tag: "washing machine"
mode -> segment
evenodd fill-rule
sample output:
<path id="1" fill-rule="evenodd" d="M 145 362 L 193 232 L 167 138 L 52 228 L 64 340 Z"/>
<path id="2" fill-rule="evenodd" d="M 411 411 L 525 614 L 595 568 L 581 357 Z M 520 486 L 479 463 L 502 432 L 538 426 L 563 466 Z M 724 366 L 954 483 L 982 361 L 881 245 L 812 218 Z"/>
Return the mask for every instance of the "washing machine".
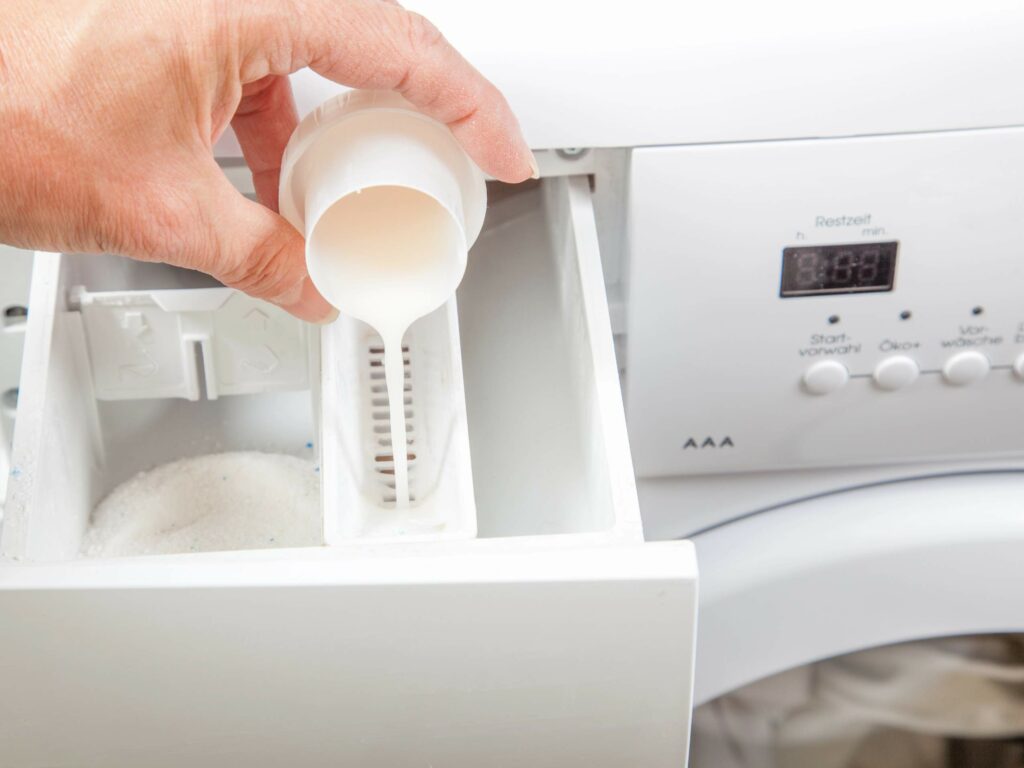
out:
<path id="1" fill-rule="evenodd" d="M 1024 150 L 1024 7 L 1008 0 L 866 2 L 851 8 L 802 0 L 679 5 L 643 0 L 626 8 L 526 1 L 514 13 L 438 0 L 413 4 L 506 93 L 538 158 L 542 178 L 515 188 L 490 182 L 488 217 L 445 327 L 451 346 L 409 345 L 414 406 L 462 378 L 470 457 L 448 451 L 446 419 L 420 418 L 427 490 L 455 471 L 473 481 L 474 526 L 459 507 L 441 522 L 350 516 L 342 499 L 354 483 L 387 495 L 377 457 L 345 444 L 345 429 L 373 432 L 372 343 L 309 328 L 262 304 L 187 273 L 100 256 L 36 254 L 1 541 L 0 752 L 12 766 L 331 765 L 686 766 L 694 709 L 702 761 L 730 740 L 707 722 L 779 690 L 800 690 L 799 675 L 856 681 L 913 670 L 917 650 L 983 663 L 988 648 L 1024 631 Z M 258 449 L 309 459 L 321 474 L 320 512 L 337 537 L 305 545 L 82 558 L 95 506 L 117 486 L 161 463 L 215 451 Z M 340 89 L 306 71 L 292 78 L 301 114 Z M 249 174 L 230 134 L 215 149 L 224 171 L 248 195 Z M 340 382 L 353 370 L 366 371 L 363 406 L 339 409 Z"/>

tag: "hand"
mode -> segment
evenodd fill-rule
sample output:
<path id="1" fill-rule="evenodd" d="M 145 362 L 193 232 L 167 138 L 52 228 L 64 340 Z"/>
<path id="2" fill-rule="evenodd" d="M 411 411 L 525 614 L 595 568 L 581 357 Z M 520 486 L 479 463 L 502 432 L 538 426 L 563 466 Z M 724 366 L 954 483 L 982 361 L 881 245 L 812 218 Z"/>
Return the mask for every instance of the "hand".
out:
<path id="1" fill-rule="evenodd" d="M 108 252 L 200 270 L 251 295 L 268 300 L 311 322 L 330 321 L 337 313 L 314 288 L 305 270 L 303 238 L 276 211 L 281 155 L 298 119 L 287 75 L 306 66 L 348 87 L 397 90 L 425 113 L 445 123 L 481 168 L 498 179 L 516 183 L 536 173 L 535 161 L 503 96 L 453 49 L 427 20 L 385 0 L 2 0 L 0 16 L 0 241 L 24 248 L 84 252 Z M 231 186 L 213 159 L 212 146 L 230 122 L 253 174 L 260 205 L 246 199 Z"/>

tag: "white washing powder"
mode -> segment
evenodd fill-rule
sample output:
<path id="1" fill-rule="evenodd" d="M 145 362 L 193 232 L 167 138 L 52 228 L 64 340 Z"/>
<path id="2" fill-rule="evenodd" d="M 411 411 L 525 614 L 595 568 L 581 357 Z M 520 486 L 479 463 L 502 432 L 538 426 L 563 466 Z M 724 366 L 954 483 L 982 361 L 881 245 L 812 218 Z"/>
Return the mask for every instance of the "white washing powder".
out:
<path id="1" fill-rule="evenodd" d="M 322 545 L 322 521 L 319 498 L 319 475 L 313 462 L 289 455 L 254 452 L 233 452 L 185 458 L 142 472 L 114 489 L 95 509 L 81 549 L 84 557 L 104 557 Z"/>

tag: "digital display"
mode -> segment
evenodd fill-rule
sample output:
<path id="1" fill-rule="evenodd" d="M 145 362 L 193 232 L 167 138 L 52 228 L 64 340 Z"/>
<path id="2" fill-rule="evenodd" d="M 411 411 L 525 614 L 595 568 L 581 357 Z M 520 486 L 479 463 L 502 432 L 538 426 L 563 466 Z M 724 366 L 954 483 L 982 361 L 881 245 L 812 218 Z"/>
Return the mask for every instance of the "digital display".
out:
<path id="1" fill-rule="evenodd" d="M 788 247 L 783 249 L 783 261 L 780 297 L 788 297 L 865 292 L 882 292 L 891 290 L 893 286 L 898 246 L 897 242 L 841 245 Z"/>

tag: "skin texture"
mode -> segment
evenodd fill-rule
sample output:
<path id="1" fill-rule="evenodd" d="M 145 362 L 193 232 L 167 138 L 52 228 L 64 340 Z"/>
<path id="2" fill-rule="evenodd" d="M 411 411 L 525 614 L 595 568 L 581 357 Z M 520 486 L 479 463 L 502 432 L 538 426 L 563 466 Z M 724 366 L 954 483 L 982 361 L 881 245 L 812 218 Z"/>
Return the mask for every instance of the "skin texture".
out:
<path id="1" fill-rule="evenodd" d="M 273 302 L 307 321 L 328 322 L 338 314 L 312 286 L 305 268 L 303 237 L 276 213 L 281 155 L 298 118 L 287 75 L 306 66 L 346 86 L 396 90 L 427 114 L 445 123 L 481 168 L 502 181 L 519 182 L 536 174 L 536 164 L 508 105 L 497 89 L 465 61 L 426 19 L 385 0 L 1 0 L 0 13 L 0 242 L 37 250 L 113 253 L 200 270 L 249 294 Z M 245 199 L 227 181 L 213 159 L 212 146 L 229 124 L 233 126 L 253 175 L 260 204 Z"/>

